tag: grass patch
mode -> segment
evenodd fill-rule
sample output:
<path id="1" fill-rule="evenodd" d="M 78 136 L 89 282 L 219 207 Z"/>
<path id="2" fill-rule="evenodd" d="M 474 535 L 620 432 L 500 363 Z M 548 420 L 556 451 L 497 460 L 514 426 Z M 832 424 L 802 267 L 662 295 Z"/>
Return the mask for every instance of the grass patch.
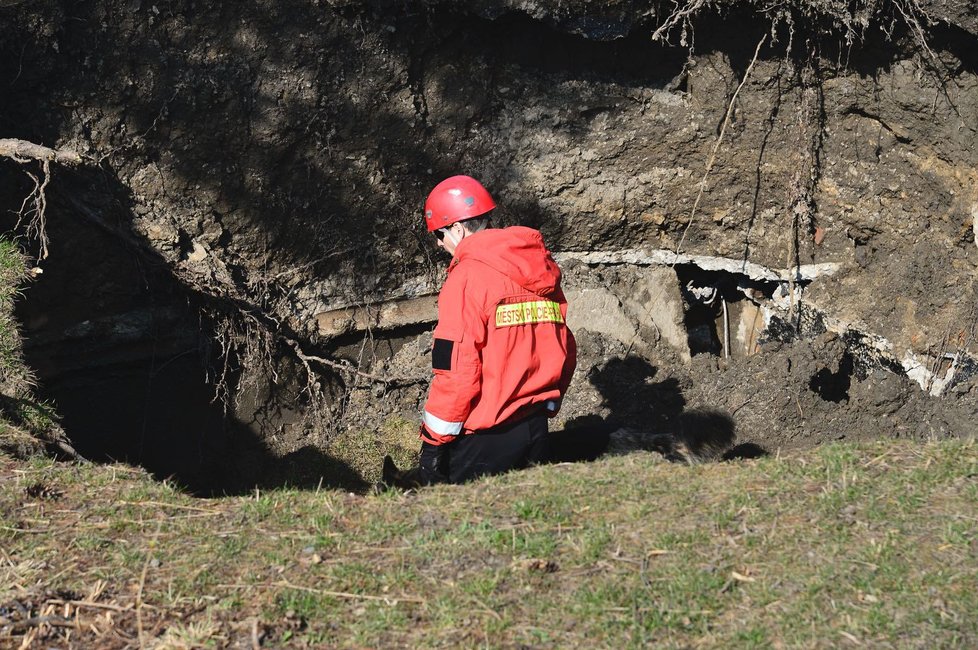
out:
<path id="1" fill-rule="evenodd" d="M 27 277 L 27 261 L 16 242 L 0 236 L 0 451 L 23 458 L 43 453 L 46 449 L 68 451 L 64 446 L 58 447 L 57 442 L 65 442 L 53 407 L 49 404 L 36 400 L 32 392 L 35 382 L 34 376 L 23 360 L 23 345 L 17 321 L 14 316 L 14 304 Z"/>
<path id="2" fill-rule="evenodd" d="M 802 647 L 838 645 L 972 647 L 978 644 L 978 489 L 978 445 L 974 441 L 888 442 L 862 445 L 832 445 L 801 454 L 736 463 L 673 466 L 643 452 L 587 464 L 540 467 L 459 487 L 441 486 L 416 493 L 364 497 L 338 491 L 275 490 L 246 497 L 195 500 L 131 468 L 17 461 L 0 456 L 0 603 L 12 623 L 0 623 L 0 645 L 20 645 L 29 633 L 49 645 L 63 644 L 69 629 L 75 643 L 97 646 L 123 634 L 144 644 L 251 647 L 256 638 L 268 647 L 348 646 L 371 647 Z M 13 627 L 25 615 L 67 617 L 65 626 Z"/>
<path id="3" fill-rule="evenodd" d="M 378 431 L 347 431 L 339 433 L 330 440 L 329 453 L 338 460 L 347 464 L 356 474 L 370 482 L 380 481 L 381 461 L 385 455 L 391 455 L 397 466 L 403 468 L 417 465 L 420 446 L 417 420 L 409 420 L 396 416 L 392 416 L 383 422 Z"/>
<path id="4" fill-rule="evenodd" d="M 15 242 L 5 238 L 0 238 L 0 382 L 7 384 L 25 384 L 29 378 L 21 357 L 21 341 L 16 322 L 13 316 L 14 301 L 26 276 L 26 261 Z"/>

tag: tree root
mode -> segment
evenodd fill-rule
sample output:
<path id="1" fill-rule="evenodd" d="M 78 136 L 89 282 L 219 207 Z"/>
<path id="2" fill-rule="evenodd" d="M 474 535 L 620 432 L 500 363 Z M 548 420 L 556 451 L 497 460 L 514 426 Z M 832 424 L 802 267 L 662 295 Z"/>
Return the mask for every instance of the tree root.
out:
<path id="1" fill-rule="evenodd" d="M 24 166 L 35 162 L 40 164 L 41 170 L 39 175 L 25 171 L 35 185 L 22 204 L 19 213 L 21 220 L 30 214 L 27 229 L 29 234 L 36 238 L 40 245 L 39 259 L 46 259 L 48 255 L 48 238 L 46 232 L 46 211 L 47 205 L 46 190 L 51 178 L 51 162 L 66 165 L 78 165 L 82 163 L 82 156 L 75 151 L 64 149 L 54 149 L 19 139 L 0 139 L 0 156 L 8 158 Z"/>
<path id="2" fill-rule="evenodd" d="M 32 143 L 28 141 L 16 139 L 0 139 L 0 155 L 14 160 L 23 164 L 31 161 L 46 162 L 55 162 L 60 164 L 77 165 L 82 163 L 82 156 L 74 151 L 66 149 L 54 149 Z"/>
<path id="3" fill-rule="evenodd" d="M 428 377 L 394 376 L 384 376 L 368 373 L 360 370 L 347 363 L 305 354 L 301 349 L 297 341 L 287 338 L 283 339 L 292 347 L 298 357 L 305 367 L 310 376 L 314 375 L 308 362 L 315 362 L 361 378 L 387 385 L 404 386 L 428 381 Z"/>

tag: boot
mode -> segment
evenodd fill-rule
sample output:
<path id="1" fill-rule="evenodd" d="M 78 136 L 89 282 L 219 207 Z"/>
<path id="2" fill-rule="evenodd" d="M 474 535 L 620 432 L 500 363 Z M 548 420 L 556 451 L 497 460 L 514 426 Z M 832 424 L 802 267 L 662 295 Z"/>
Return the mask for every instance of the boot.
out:
<path id="1" fill-rule="evenodd" d="M 382 476 L 381 482 L 376 486 L 380 492 L 394 488 L 401 489 L 414 489 L 420 487 L 425 484 L 422 475 L 420 467 L 415 467 L 405 470 L 399 470 L 390 455 L 386 455 L 383 462 Z"/>

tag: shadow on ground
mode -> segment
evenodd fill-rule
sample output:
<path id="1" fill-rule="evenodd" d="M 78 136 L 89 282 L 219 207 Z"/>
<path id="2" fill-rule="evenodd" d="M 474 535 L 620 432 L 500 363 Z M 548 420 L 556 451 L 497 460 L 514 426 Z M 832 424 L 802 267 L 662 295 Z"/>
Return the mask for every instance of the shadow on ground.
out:
<path id="1" fill-rule="evenodd" d="M 657 368 L 644 359 L 629 357 L 624 359 L 614 359 L 592 373 L 590 380 L 600 392 L 609 411 L 606 417 L 592 415 L 570 421 L 565 429 L 551 432 L 551 462 L 569 462 L 592 461 L 608 453 L 626 453 L 636 451 L 655 451 L 673 462 L 695 462 L 754 458 L 766 455 L 766 450 L 753 443 L 736 444 L 736 423 L 730 415 L 720 410 L 702 408 L 685 409 L 686 401 L 676 378 L 653 381 L 658 372 Z"/>
<path id="2" fill-rule="evenodd" d="M 23 325 L 25 361 L 38 377 L 37 395 L 62 417 L 60 423 L 79 455 L 96 462 L 124 462 L 143 467 L 159 479 L 166 479 L 198 496 L 245 494 L 255 490 L 282 487 L 366 490 L 367 485 L 350 466 L 319 450 L 303 432 L 294 433 L 283 443 L 282 430 L 295 424 L 305 405 L 283 372 L 253 388 L 252 404 L 246 409 L 218 400 L 217 385 L 223 379 L 231 395 L 243 381 L 242 363 L 234 354 L 224 355 L 212 313 L 226 313 L 248 305 L 232 306 L 185 286 L 158 254 L 128 230 L 133 212 L 131 193 L 109 174 L 78 172 L 61 178 L 66 191 L 52 193 L 51 210 L 64 218 L 50 223 L 51 243 L 43 274 L 29 285 L 17 305 L 17 318 Z M 103 211 L 95 223 L 76 207 L 87 203 L 86 187 L 113 199 L 114 211 Z"/>

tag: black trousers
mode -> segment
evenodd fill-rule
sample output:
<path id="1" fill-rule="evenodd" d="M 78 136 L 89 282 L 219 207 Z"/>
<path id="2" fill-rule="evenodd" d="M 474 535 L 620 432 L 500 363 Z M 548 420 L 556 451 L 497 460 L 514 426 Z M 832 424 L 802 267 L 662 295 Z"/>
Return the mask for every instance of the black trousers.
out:
<path id="1" fill-rule="evenodd" d="M 437 447 L 423 442 L 420 467 L 423 481 L 427 483 L 445 482 L 462 483 L 486 475 L 498 474 L 546 461 L 548 457 L 548 418 L 544 415 L 538 415 L 513 423 L 509 423 L 468 435 L 462 435 L 452 442 Z"/>

